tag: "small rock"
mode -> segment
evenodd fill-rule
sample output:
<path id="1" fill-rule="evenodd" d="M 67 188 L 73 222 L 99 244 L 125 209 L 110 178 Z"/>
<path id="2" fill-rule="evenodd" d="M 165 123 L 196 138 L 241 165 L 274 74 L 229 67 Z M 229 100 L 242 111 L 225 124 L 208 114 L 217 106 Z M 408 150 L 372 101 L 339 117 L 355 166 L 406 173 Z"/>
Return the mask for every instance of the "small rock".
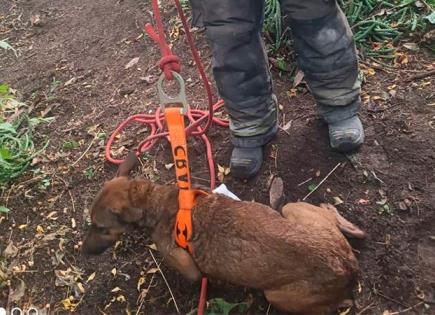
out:
<path id="1" fill-rule="evenodd" d="M 282 207 L 285 200 L 284 189 L 283 180 L 279 177 L 275 177 L 272 181 L 269 192 L 270 205 L 273 209 L 278 210 Z"/>

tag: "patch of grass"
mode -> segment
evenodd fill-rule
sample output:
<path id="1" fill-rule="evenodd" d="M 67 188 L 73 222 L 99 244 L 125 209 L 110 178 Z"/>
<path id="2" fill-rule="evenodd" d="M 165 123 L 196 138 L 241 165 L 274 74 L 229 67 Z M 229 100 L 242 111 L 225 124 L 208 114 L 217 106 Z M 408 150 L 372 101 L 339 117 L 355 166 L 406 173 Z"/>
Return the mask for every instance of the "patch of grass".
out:
<path id="1" fill-rule="evenodd" d="M 18 177 L 28 168 L 31 163 L 32 159 L 42 152 L 45 148 L 48 142 L 38 150 L 34 145 L 32 132 L 35 125 L 45 119 L 37 119 L 29 117 L 26 110 L 28 106 L 16 100 L 15 91 L 5 84 L 0 84 L 0 184 L 5 184 Z"/>

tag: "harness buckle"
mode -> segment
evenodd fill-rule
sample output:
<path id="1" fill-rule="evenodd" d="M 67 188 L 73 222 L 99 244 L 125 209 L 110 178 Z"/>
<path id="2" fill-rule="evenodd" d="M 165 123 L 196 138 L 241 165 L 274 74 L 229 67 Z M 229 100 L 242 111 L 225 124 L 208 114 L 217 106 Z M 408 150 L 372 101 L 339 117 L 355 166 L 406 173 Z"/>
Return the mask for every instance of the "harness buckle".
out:
<path id="1" fill-rule="evenodd" d="M 163 85 L 165 79 L 165 75 L 163 72 L 160 76 L 157 85 L 158 93 L 160 104 L 161 111 L 164 112 L 166 105 L 173 104 L 181 104 L 182 106 L 180 109 L 181 114 L 184 115 L 188 112 L 188 106 L 185 89 L 185 84 L 184 80 L 180 74 L 172 70 L 172 75 L 179 85 L 179 92 L 177 95 L 173 96 L 168 95 L 165 91 Z"/>

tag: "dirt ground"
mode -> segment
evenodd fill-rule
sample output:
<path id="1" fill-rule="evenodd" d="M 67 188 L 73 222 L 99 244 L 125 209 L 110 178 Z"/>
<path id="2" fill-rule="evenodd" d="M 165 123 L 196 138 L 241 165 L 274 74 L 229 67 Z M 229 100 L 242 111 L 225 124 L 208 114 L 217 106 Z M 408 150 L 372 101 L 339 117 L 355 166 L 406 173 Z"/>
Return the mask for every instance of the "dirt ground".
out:
<path id="1" fill-rule="evenodd" d="M 150 1 L 125 0 L 113 1 L 86 1 L 15 0 L 0 2 L 0 39 L 6 38 L 19 52 L 19 58 L 0 50 L 0 79 L 21 93 L 22 100 L 32 107 L 32 114 L 55 118 L 53 122 L 38 127 L 36 136 L 40 143 L 48 137 L 50 145 L 30 171 L 2 192 L 2 202 L 12 210 L 8 216 L 0 218 L 0 267 L 8 283 L 0 290 L 0 307 L 27 307 L 31 305 L 55 314 L 64 314 L 75 308 L 76 314 L 170 314 L 176 312 L 172 298 L 150 254 L 150 240 L 139 232 L 126 238 L 115 248 L 96 258 L 83 258 L 78 249 L 87 225 L 89 206 L 104 181 L 114 176 L 116 167 L 104 161 L 104 143 L 117 124 L 131 114 L 154 112 L 156 105 L 155 80 L 159 74 L 157 63 L 160 55 L 155 44 L 141 36 L 144 23 L 152 21 Z M 287 201 L 301 200 L 309 191 L 308 186 L 319 183 L 337 164 L 342 163 L 307 200 L 316 204 L 323 202 L 335 203 L 342 214 L 368 232 L 368 240 L 352 242 L 362 270 L 351 309 L 344 308 L 341 314 L 435 314 L 435 97 L 433 76 L 417 79 L 413 76 L 435 69 L 433 54 L 423 50 L 412 52 L 404 48 L 395 68 L 376 67 L 368 63 L 361 64 L 366 79 L 361 114 L 367 133 L 366 143 L 358 153 L 347 156 L 332 152 L 328 147 L 327 128 L 316 115 L 311 97 L 303 85 L 294 90 L 288 74 L 273 70 L 276 93 L 280 102 L 281 131 L 268 149 L 266 162 L 259 176 L 248 182 L 237 181 L 228 176 L 223 180 L 228 187 L 243 199 L 268 203 L 268 183 L 271 175 L 283 177 Z M 176 53 L 183 58 L 183 76 L 188 81 L 189 100 L 193 106 L 203 107 L 205 97 L 172 8 L 164 13 Z M 223 297 L 230 302 L 247 302 L 249 314 L 279 314 L 267 304 L 261 292 L 211 282 L 207 298 Z M 173 182 L 173 170 L 164 168 L 171 160 L 166 143 L 160 142 L 145 158 L 141 174 L 161 183 Z M 166 267 L 164 261 L 161 266 L 181 312 L 185 314 L 197 307 L 199 284 L 186 286 L 179 275 Z M 227 167 L 231 148 L 228 131 L 214 126 L 210 133 L 217 163 Z M 208 185 L 208 173 L 201 141 L 192 141 L 193 176 L 197 184 Z M 122 137 L 116 150 L 122 155 L 122 147 L 130 148 L 146 135 L 146 129 L 139 127 L 129 131 L 130 137 Z M 198 47 L 209 72 L 210 54 L 202 33 L 194 32 Z M 138 63 L 126 70 L 126 65 L 137 56 Z M 155 252 L 159 264 L 161 257 Z"/>

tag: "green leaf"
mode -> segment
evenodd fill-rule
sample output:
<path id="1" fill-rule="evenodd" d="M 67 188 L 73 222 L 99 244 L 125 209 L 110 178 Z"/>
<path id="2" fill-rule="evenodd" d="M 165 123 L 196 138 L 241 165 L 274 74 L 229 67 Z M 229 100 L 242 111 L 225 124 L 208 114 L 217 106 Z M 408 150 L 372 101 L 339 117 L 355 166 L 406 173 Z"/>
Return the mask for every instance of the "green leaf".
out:
<path id="1" fill-rule="evenodd" d="M 8 94 L 9 90 L 9 86 L 6 84 L 0 84 L 0 94 Z"/>
<path id="2" fill-rule="evenodd" d="M 315 190 L 315 189 L 317 185 L 314 183 L 313 183 L 309 185 L 308 188 L 308 189 L 310 192 Z"/>
<path id="3" fill-rule="evenodd" d="M 435 11 L 433 11 L 433 12 L 425 17 L 425 19 L 427 19 L 431 24 L 435 24 Z"/>
<path id="4" fill-rule="evenodd" d="M 8 148 L 4 147 L 0 148 L 0 157 L 4 160 L 8 159 L 9 157 L 10 159 L 10 152 Z"/>
<path id="5" fill-rule="evenodd" d="M 0 213 L 9 213 L 10 211 L 10 209 L 4 206 L 0 206 Z"/>
<path id="6" fill-rule="evenodd" d="M 230 303 L 221 298 L 216 298 L 208 301 L 207 306 L 207 308 L 204 313 L 206 315 L 229 315 L 232 310 L 233 312 L 233 310 L 238 314 L 242 313 L 243 312 L 247 309 L 247 304 L 245 303 Z M 186 315 L 194 315 L 197 313 L 197 309 L 195 309 L 191 311 Z"/>

